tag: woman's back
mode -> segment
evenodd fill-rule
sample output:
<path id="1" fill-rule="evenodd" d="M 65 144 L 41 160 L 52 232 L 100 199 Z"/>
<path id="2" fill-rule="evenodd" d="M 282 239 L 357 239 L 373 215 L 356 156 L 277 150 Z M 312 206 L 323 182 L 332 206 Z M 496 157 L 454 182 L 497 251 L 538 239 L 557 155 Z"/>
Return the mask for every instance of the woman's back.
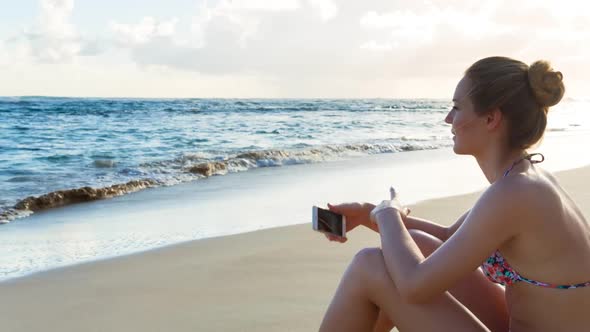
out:
<path id="1" fill-rule="evenodd" d="M 522 276 L 537 281 L 561 285 L 570 285 L 590 281 L 590 226 L 570 197 L 551 174 L 537 167 L 530 167 L 526 172 L 510 179 L 521 185 L 533 186 L 536 194 L 527 202 L 513 202 L 517 204 L 530 204 L 532 213 L 522 220 L 524 232 L 499 248 L 506 261 Z M 534 331 L 551 327 L 557 330 L 590 330 L 590 318 L 587 307 L 590 303 L 590 286 L 573 289 L 559 289 L 542 287 L 523 282 L 519 282 L 506 287 L 506 298 L 510 312 L 512 329 L 516 331 Z"/>

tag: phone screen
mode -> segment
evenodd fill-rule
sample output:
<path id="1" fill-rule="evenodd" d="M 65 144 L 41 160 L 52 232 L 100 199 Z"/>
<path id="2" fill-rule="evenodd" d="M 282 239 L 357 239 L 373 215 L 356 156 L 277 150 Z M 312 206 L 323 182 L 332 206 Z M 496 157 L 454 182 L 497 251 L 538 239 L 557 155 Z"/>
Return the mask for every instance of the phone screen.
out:
<path id="1" fill-rule="evenodd" d="M 343 216 L 325 209 L 317 208 L 317 223 L 318 231 L 326 232 L 331 233 L 338 236 L 343 236 Z"/>

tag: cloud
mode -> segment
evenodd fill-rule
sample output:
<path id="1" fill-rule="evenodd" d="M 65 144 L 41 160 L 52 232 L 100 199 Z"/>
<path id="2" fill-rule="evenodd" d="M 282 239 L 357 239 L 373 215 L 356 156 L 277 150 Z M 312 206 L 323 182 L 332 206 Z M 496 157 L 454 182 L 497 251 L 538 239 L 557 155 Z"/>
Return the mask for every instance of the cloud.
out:
<path id="1" fill-rule="evenodd" d="M 74 0 L 42 0 L 40 4 L 42 10 L 40 16 L 40 24 L 43 31 L 52 36 L 64 38 L 71 38 L 77 36 L 74 27 L 68 21 L 74 7 Z"/>
<path id="2" fill-rule="evenodd" d="M 74 0 L 42 0 L 40 3 L 41 11 L 36 24 L 32 29 L 25 31 L 24 36 L 29 43 L 32 55 L 42 62 L 54 62 L 70 61 L 81 51 L 81 39 L 73 25 L 68 21 L 74 7 Z"/>
<path id="3" fill-rule="evenodd" d="M 138 24 L 122 24 L 114 22 L 111 22 L 110 27 L 115 36 L 117 42 L 124 46 L 130 46 L 144 44 L 149 42 L 155 38 L 161 38 L 172 37 L 175 35 L 176 25 L 178 21 L 178 18 L 173 18 L 167 21 L 158 21 L 152 17 L 147 16 L 143 18 Z"/>
<path id="4" fill-rule="evenodd" d="M 96 39 L 87 39 L 81 41 L 81 46 L 79 51 L 77 55 L 80 56 L 97 56 L 105 52 L 108 48 L 109 42 L 104 40 Z"/>
<path id="5" fill-rule="evenodd" d="M 289 80 L 308 81 L 324 76 L 342 77 L 353 76 L 362 79 L 395 79 L 403 73 L 412 77 L 437 76 L 460 72 L 478 57 L 494 54 L 520 55 L 531 42 L 530 38 L 513 34 L 520 26 L 518 22 L 509 25 L 497 18 L 506 8 L 502 2 L 491 2 L 484 5 L 468 5 L 463 0 L 448 4 L 406 1 L 396 6 L 382 1 L 380 7 L 370 10 L 367 5 L 354 2 L 338 2 L 339 7 L 332 1 L 221 1 L 216 3 L 202 2 L 193 18 L 190 41 L 184 43 L 175 35 L 156 35 L 157 27 L 162 21 L 139 22 L 125 34 L 123 30 L 117 31 L 122 35 L 132 35 L 131 40 L 143 40 L 129 47 L 132 59 L 142 66 L 161 66 L 213 75 L 252 74 Z M 424 63 L 433 64 L 433 71 L 426 71 Z"/>
<path id="6" fill-rule="evenodd" d="M 493 2 L 477 5 L 457 0 L 449 3 L 404 1 L 396 5 L 383 1 L 371 9 L 365 2 L 338 2 L 339 8 L 330 1 L 301 0 L 285 2 L 243 2 L 237 1 L 201 2 L 193 18 L 190 31 L 182 31 L 180 22 L 173 18 L 160 20 L 144 18 L 135 23 L 113 25 L 120 28 L 112 31 L 120 41 L 125 40 L 131 59 L 142 68 L 159 67 L 211 76 L 251 75 L 295 91 L 304 91 L 308 96 L 318 89 L 318 82 L 330 82 L 344 92 L 341 82 L 347 82 L 365 91 L 366 86 L 375 86 L 372 82 L 396 82 L 401 79 L 427 82 L 452 78 L 457 80 L 467 66 L 479 58 L 492 55 L 507 55 L 531 62 L 538 58 L 534 52 L 549 34 L 532 39 L 534 25 L 524 21 L 524 6 L 508 13 L 504 2 Z M 526 9 L 549 22 L 554 23 L 554 14 Z M 565 49 L 576 50 L 572 43 L 559 42 L 552 45 L 564 45 Z M 166 22 L 171 27 L 166 34 L 157 32 Z M 402 85 L 391 83 L 393 89 L 406 91 Z M 557 24 L 552 28 L 558 32 L 564 26 Z"/>
<path id="7" fill-rule="evenodd" d="M 364 43 L 360 45 L 360 48 L 375 51 L 390 51 L 395 47 L 399 47 L 399 44 L 396 42 L 378 42 L 374 40 L 370 40 L 370 41 Z"/>
<path id="8" fill-rule="evenodd" d="M 104 51 L 104 45 L 98 40 L 88 40 L 83 38 L 79 33 L 74 25 L 70 21 L 71 16 L 74 9 L 74 0 L 40 0 L 40 11 L 34 25 L 29 28 L 24 30 L 21 35 L 13 40 L 16 44 L 23 41 L 28 45 L 30 55 L 37 61 L 44 63 L 67 63 L 73 61 L 78 55 L 98 55 Z"/>
<path id="9" fill-rule="evenodd" d="M 570 9 L 562 9 L 569 4 L 557 4 L 551 2 L 528 1 L 513 3 L 502 1 L 487 2 L 480 6 L 469 6 L 459 1 L 442 3 L 432 2 L 400 4 L 401 9 L 365 11 L 358 22 L 360 28 L 367 32 L 367 38 L 358 44 L 359 49 L 380 55 L 379 61 L 373 64 L 386 70 L 390 69 L 398 74 L 410 75 L 416 77 L 421 69 L 430 75 L 448 75 L 452 72 L 458 73 L 471 63 L 479 58 L 492 55 L 505 55 L 531 62 L 539 58 L 560 59 L 571 57 L 572 61 L 587 53 L 589 48 L 581 47 L 579 43 L 590 38 L 590 27 L 580 22 L 588 22 L 589 16 L 588 11 L 581 11 L 579 7 L 577 14 Z M 432 63 L 439 67 L 434 71 L 428 70 Z"/>
<path id="10" fill-rule="evenodd" d="M 312 8 L 316 11 L 321 19 L 327 21 L 332 19 L 336 17 L 338 13 L 338 8 L 336 4 L 333 0 L 308 0 L 308 2 Z"/>
<path id="11" fill-rule="evenodd" d="M 272 12 L 297 9 L 301 6 L 298 0 L 222 0 L 216 7 L 217 10 L 225 12 L 248 11 L 265 11 Z"/>
<path id="12" fill-rule="evenodd" d="M 450 7 L 441 7 L 427 2 L 423 8 L 397 10 L 386 12 L 368 11 L 361 18 L 359 22 L 361 28 L 371 31 L 387 30 L 389 33 L 380 44 L 388 43 L 395 45 L 396 48 L 421 47 L 421 45 L 435 43 L 437 39 L 442 38 L 446 40 L 459 39 L 467 41 L 485 39 L 507 34 L 511 31 L 511 26 L 500 24 L 491 18 L 491 14 L 497 10 L 493 4 L 472 9 L 461 7 L 456 8 Z M 448 31 L 450 35 L 442 35 L 440 31 Z M 366 42 L 360 46 L 367 49 Z M 383 48 L 369 48 L 377 51 Z"/>
<path id="13" fill-rule="evenodd" d="M 501 35 L 509 39 L 516 35 L 520 38 L 525 35 L 529 40 L 540 39 L 549 41 L 570 40 L 582 41 L 590 37 L 590 26 L 586 23 L 590 18 L 586 5 L 579 2 L 564 0 L 560 2 L 530 0 L 515 2 L 509 2 L 505 0 L 498 0 L 484 3 L 476 6 L 462 1 L 413 3 L 400 4 L 401 9 L 386 11 L 365 11 L 359 22 L 360 27 L 369 32 L 379 35 L 381 39 L 372 38 L 359 45 L 366 49 L 381 50 L 377 48 L 367 48 L 366 43 L 373 41 L 380 44 L 395 44 L 400 48 L 415 47 L 419 48 L 424 44 L 437 43 L 438 40 L 461 40 L 466 43 L 478 40 L 495 39 Z M 387 31 L 389 35 L 383 35 L 382 31 Z"/>
<path id="14" fill-rule="evenodd" d="M 98 66 L 92 77 L 106 77 L 105 70 L 109 68 L 120 71 L 129 66 L 127 83 L 150 77 L 151 84 L 166 76 L 169 82 L 201 82 L 199 89 L 203 90 L 205 80 L 218 81 L 218 87 L 231 82 L 231 78 L 242 77 L 240 84 L 256 85 L 260 96 L 440 96 L 448 90 L 444 82 L 457 80 L 464 69 L 478 58 L 491 55 L 503 55 L 515 57 L 529 63 L 540 58 L 547 58 L 569 78 L 577 75 L 581 83 L 589 73 L 585 61 L 590 55 L 590 49 L 584 45 L 590 37 L 589 12 L 582 5 L 570 6 L 569 0 L 559 1 L 525 0 L 514 3 L 502 0 L 481 3 L 466 0 L 424 1 L 401 0 L 393 2 L 385 0 L 362 1 L 304 0 L 199 0 L 191 13 L 183 12 L 178 2 L 172 2 L 171 9 L 178 8 L 178 12 L 162 16 L 159 12 L 125 11 L 126 18 L 94 17 L 93 24 L 102 22 L 106 36 L 89 36 L 73 23 L 85 10 L 76 11 L 74 0 L 43 0 L 36 21 L 15 40 L 4 39 L 0 47 L 0 67 L 33 68 L 28 72 L 61 68 L 57 73 L 67 73 L 67 68 L 72 68 L 72 76 L 82 75 L 81 71 Z M 211 95 L 240 95 L 229 88 Z M 84 2 L 79 2 L 78 6 L 89 6 Z M 170 88 L 170 95 L 178 90 Z M 182 80 L 171 79 L 182 76 Z"/>
<path id="15" fill-rule="evenodd" d="M 205 44 L 207 31 L 211 25 L 215 29 L 219 30 L 219 22 L 225 25 L 225 29 L 236 35 L 240 46 L 244 47 L 250 38 L 255 37 L 259 32 L 259 27 L 264 17 L 275 15 L 280 15 L 285 12 L 292 12 L 301 9 L 301 4 L 299 0 L 221 0 L 215 5 L 209 5 L 209 1 L 204 1 L 199 7 L 197 13 L 193 18 L 192 25 L 192 32 L 196 34 L 199 38 L 198 43 L 201 47 Z"/>
<path id="16" fill-rule="evenodd" d="M 323 25 L 337 16 L 339 12 L 338 8 L 332 0 L 286 1 L 235 1 L 223 0 L 213 4 L 205 1 L 200 4 L 191 24 L 190 37 L 180 38 L 181 33 L 170 28 L 168 33 L 157 33 L 167 21 L 169 26 L 175 27 L 176 19 L 160 21 L 148 17 L 135 24 L 111 23 L 111 30 L 119 44 L 129 49 L 133 60 L 143 66 L 167 66 L 173 68 L 196 71 L 204 74 L 257 73 L 262 75 L 299 74 L 301 66 L 316 62 L 308 67 L 322 66 L 326 59 L 320 59 L 317 55 L 328 55 L 328 50 L 343 42 L 339 39 L 326 43 L 331 33 L 341 32 L 335 28 L 322 29 Z M 317 30 L 317 34 L 310 34 L 310 30 Z M 298 63 L 292 63 L 294 58 L 299 58 Z"/>

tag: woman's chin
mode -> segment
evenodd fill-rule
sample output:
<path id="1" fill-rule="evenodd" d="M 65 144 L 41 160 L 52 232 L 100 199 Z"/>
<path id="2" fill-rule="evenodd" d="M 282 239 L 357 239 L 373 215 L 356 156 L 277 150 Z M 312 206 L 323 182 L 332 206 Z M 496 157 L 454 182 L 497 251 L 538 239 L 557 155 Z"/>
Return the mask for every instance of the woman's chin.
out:
<path id="1" fill-rule="evenodd" d="M 455 154 L 459 155 L 466 154 L 455 141 L 454 145 L 453 146 L 453 150 Z"/>

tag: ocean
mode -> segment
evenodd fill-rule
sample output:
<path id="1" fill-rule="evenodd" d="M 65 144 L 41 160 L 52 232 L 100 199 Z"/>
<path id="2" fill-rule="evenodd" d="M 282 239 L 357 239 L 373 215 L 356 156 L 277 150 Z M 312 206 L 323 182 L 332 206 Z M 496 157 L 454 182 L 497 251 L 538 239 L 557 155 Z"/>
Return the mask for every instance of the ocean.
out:
<path id="1" fill-rule="evenodd" d="M 221 175 L 263 167 L 276 167 L 305 163 L 313 163 L 360 155 L 440 148 L 451 144 L 449 127 L 442 121 L 449 107 L 449 101 L 421 100 L 227 100 L 203 99 L 159 100 L 127 99 L 92 99 L 23 97 L 19 98 L 0 98 L 0 181 L 1 185 L 0 214 L 4 222 L 31 213 L 24 209 L 14 209 L 15 205 L 28 197 L 37 197 L 67 190 L 90 187 L 98 190 L 97 195 L 115 185 L 116 189 L 104 196 L 119 195 L 147 187 L 173 185 L 214 175 Z M 44 203 L 39 209 L 63 205 L 86 198 L 70 192 Z"/>
<path id="2" fill-rule="evenodd" d="M 443 121 L 451 105 L 449 100 L 414 99 L 410 100 L 377 99 L 117 99 L 23 97 L 1 97 L 0 102 L 0 224 L 0 281 L 55 267 L 132 253 L 178 242 L 306 222 L 313 202 L 320 204 L 326 199 L 373 199 L 390 187 L 379 183 L 381 178 L 396 182 L 404 191 L 408 202 L 478 190 L 485 185 L 475 167 L 467 172 L 469 161 L 453 156 L 450 126 Z M 551 110 L 546 136 L 549 166 L 555 171 L 590 164 L 589 158 L 573 157 L 590 135 L 589 100 L 567 99 Z M 454 167 L 464 178 L 461 186 L 450 187 L 444 176 Z M 289 210 L 290 218 L 270 218 Z M 232 220 L 220 224 L 218 218 Z"/>

